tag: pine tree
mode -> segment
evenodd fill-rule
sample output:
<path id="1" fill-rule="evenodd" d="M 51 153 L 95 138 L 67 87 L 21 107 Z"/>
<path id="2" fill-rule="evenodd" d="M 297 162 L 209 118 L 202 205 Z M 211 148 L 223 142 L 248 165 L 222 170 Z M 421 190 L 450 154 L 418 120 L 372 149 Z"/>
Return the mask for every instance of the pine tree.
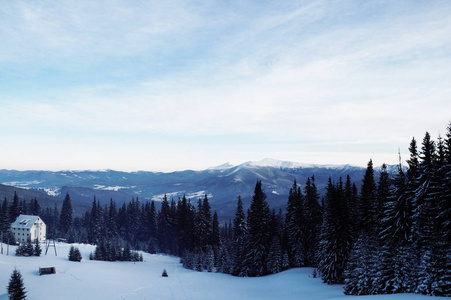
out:
<path id="1" fill-rule="evenodd" d="M 212 226 L 212 227 L 211 246 L 220 246 L 220 241 L 221 243 L 220 237 L 220 233 L 218 215 L 216 211 L 215 211 L 213 215 Z"/>
<path id="2" fill-rule="evenodd" d="M 375 228 L 376 222 L 376 211 L 377 201 L 376 190 L 376 186 L 374 178 L 374 173 L 372 160 L 370 160 L 367 166 L 362 183 L 361 191 L 358 208 L 359 209 L 358 218 L 359 230 L 365 234 L 369 233 Z"/>
<path id="3" fill-rule="evenodd" d="M 36 239 L 34 248 L 33 253 L 34 256 L 40 256 L 42 252 L 42 250 L 38 239 Z"/>
<path id="4" fill-rule="evenodd" d="M 171 231 L 172 221 L 169 203 L 166 196 L 165 194 L 161 203 L 161 207 L 160 211 L 158 215 L 158 236 L 159 246 L 160 250 L 164 253 L 169 253 L 170 247 Z"/>
<path id="5" fill-rule="evenodd" d="M 334 185 L 329 177 L 329 179 L 325 201 L 320 248 L 320 258 L 318 266 L 318 270 L 324 282 L 331 284 L 334 283 L 342 283 L 344 280 L 343 274 L 346 268 L 348 258 L 351 248 L 352 239 L 351 234 L 347 203 L 344 194 L 343 188 L 341 183 Z"/>
<path id="6" fill-rule="evenodd" d="M 41 208 L 36 198 L 36 197 L 32 200 L 31 205 L 31 213 L 32 215 L 39 216 L 41 213 Z"/>
<path id="7" fill-rule="evenodd" d="M 82 259 L 81 253 L 77 247 L 71 246 L 69 252 L 68 257 L 70 261 L 80 262 Z"/>
<path id="8" fill-rule="evenodd" d="M 110 200 L 110 204 L 108 210 L 107 226 L 108 230 L 106 231 L 107 237 L 108 239 L 112 239 L 117 237 L 118 236 L 118 232 L 117 223 L 118 214 L 115 201 L 114 202 L 112 198 Z"/>
<path id="9" fill-rule="evenodd" d="M 231 269 L 231 273 L 236 276 L 248 276 L 248 271 L 244 263 L 247 235 L 247 230 L 246 217 L 243 208 L 243 204 L 240 196 L 238 196 L 237 208 L 235 213 L 235 217 L 233 221 L 233 240 L 232 244 L 233 250 L 233 260 Z"/>
<path id="10" fill-rule="evenodd" d="M 9 209 L 9 222 L 10 224 L 14 222 L 21 213 L 21 209 L 18 196 L 16 190 L 14 193 L 13 201 Z"/>
<path id="11" fill-rule="evenodd" d="M 21 273 L 15 268 L 11 276 L 7 290 L 9 295 L 9 299 L 13 300 L 17 300 L 26 299 L 26 293 Z"/>
<path id="12" fill-rule="evenodd" d="M 0 209 L 0 231 L 6 232 L 7 231 L 10 229 L 10 223 L 8 203 L 6 198 L 5 198 Z"/>
<path id="13" fill-rule="evenodd" d="M 411 272 L 412 267 L 411 234 L 411 225 L 412 207 L 406 194 L 406 177 L 402 167 L 400 158 L 397 175 L 394 177 L 393 184 L 390 188 L 387 200 L 383 206 L 381 217 L 379 234 L 378 238 L 381 243 L 379 257 L 377 293 L 388 294 L 406 292 L 410 292 L 412 283 Z"/>
<path id="14" fill-rule="evenodd" d="M 73 217 L 73 210 L 70 197 L 68 193 L 67 192 L 62 205 L 61 214 L 59 220 L 59 228 L 60 232 L 64 234 L 65 234 L 67 238 L 69 232 L 72 227 Z"/>
<path id="15" fill-rule="evenodd" d="M 263 191 L 261 181 L 257 181 L 253 197 L 248 214 L 248 239 L 247 241 L 245 263 L 249 269 L 249 276 L 259 276 L 267 274 L 268 255 L 270 244 L 270 230 L 269 226 L 270 220 L 270 213 L 268 204 L 266 201 L 266 195 Z"/>
<path id="16" fill-rule="evenodd" d="M 89 243 L 97 245 L 103 240 L 103 233 L 102 235 L 104 224 L 104 218 L 102 208 L 99 204 L 101 203 L 96 201 L 96 197 L 95 196 L 92 205 L 89 223 L 89 227 L 88 236 Z"/>
<path id="17" fill-rule="evenodd" d="M 288 240 L 288 248 L 290 260 L 290 265 L 294 267 L 304 266 L 304 240 L 307 235 L 306 232 L 306 224 L 304 212 L 304 198 L 301 191 L 300 187 L 298 187 L 296 181 L 294 181 L 293 186 L 290 190 L 288 200 L 287 207 L 286 224 Z"/>
<path id="18" fill-rule="evenodd" d="M 268 271 L 270 273 L 278 273 L 282 271 L 283 269 L 283 263 L 282 265 L 283 256 L 281 248 L 280 239 L 276 236 L 274 236 L 272 240 L 269 252 L 269 256 Z"/>
<path id="19" fill-rule="evenodd" d="M 318 201 L 319 199 L 319 195 L 315 183 L 315 177 L 313 176 L 310 178 L 308 178 L 304 189 L 305 195 L 305 228 L 304 249 L 305 265 L 312 267 L 317 265 L 317 254 L 320 232 L 322 216 L 321 208 Z"/>

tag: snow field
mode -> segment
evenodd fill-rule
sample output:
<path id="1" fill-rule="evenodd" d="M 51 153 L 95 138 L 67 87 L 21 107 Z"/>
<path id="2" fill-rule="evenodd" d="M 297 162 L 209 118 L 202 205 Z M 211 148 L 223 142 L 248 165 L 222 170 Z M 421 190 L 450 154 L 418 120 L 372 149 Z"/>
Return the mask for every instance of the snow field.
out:
<path id="1" fill-rule="evenodd" d="M 0 256 L 0 300 L 9 299 L 6 290 L 12 272 L 15 266 L 22 273 L 28 300 L 53 299 L 95 300 L 108 299 L 188 299 L 192 300 L 211 299 L 278 299 L 282 300 L 289 299 L 317 300 L 322 299 L 349 299 L 356 296 L 344 296 L 342 285 L 325 285 L 320 279 L 311 277 L 313 269 L 309 268 L 296 268 L 277 274 L 255 278 L 240 278 L 229 275 L 216 273 L 200 272 L 184 269 L 179 262 L 179 258 L 163 255 L 154 255 L 143 253 L 144 262 L 115 262 L 89 261 L 89 253 L 93 251 L 95 247 L 91 245 L 73 244 L 82 252 L 83 259 L 80 263 L 69 261 L 67 257 L 71 244 L 57 243 L 57 257 L 52 247 L 45 256 L 45 246 L 42 245 L 43 253 L 42 257 L 16 257 L 14 253 L 16 247 L 10 247 L 10 255 L 6 256 L 6 248 L 4 244 L 4 254 Z M 359 300 L 372 299 L 376 300 L 409 299 L 431 299 L 431 297 L 411 294 L 394 295 L 360 296 Z M 54 266 L 58 274 L 38 276 L 39 267 Z M 169 277 L 161 277 L 163 269 L 167 270 Z"/>

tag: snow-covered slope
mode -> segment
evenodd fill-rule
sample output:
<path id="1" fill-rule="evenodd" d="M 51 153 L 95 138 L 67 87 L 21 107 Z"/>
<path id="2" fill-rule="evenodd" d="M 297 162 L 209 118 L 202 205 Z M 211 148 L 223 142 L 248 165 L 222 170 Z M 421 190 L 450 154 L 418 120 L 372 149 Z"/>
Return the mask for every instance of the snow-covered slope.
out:
<path id="1" fill-rule="evenodd" d="M 326 285 L 317 278 L 312 278 L 312 268 L 301 268 L 293 269 L 277 274 L 256 278 L 240 278 L 224 274 L 192 271 L 183 268 L 176 257 L 157 255 L 143 254 L 145 262 L 105 262 L 88 260 L 89 253 L 95 249 L 91 245 L 77 245 L 83 256 L 81 263 L 68 261 L 67 256 L 70 245 L 66 244 L 57 244 L 58 257 L 49 248 L 49 253 L 40 257 L 16 257 L 12 255 L 7 256 L 0 254 L 0 300 L 9 299 L 6 290 L 12 271 L 15 267 L 21 272 L 27 293 L 27 299 L 33 300 L 48 299 L 82 300 L 147 299 L 190 299 L 194 300 L 209 299 L 282 299 L 286 300 L 293 299 L 313 300 L 326 299 L 354 299 L 355 297 L 342 295 L 342 285 Z M 431 297 L 410 294 L 400 295 L 368 296 L 361 296 L 357 299 L 392 300 L 402 300 L 431 299 Z M 38 271 L 39 266 L 51 266 L 56 267 L 57 274 L 39 276 Z M 163 269 L 167 270 L 169 277 L 165 278 L 161 276 Z M 10 247 L 10 254 L 14 251 Z"/>

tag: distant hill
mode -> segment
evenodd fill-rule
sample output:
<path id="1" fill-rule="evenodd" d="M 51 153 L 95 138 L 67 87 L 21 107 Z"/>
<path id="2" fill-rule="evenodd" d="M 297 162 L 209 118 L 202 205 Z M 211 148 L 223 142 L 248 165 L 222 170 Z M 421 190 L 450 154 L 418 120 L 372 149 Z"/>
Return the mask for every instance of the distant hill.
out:
<path id="1" fill-rule="evenodd" d="M 63 200 L 64 199 L 51 196 L 40 190 L 36 190 L 26 189 L 0 184 L 0 199 L 2 202 L 6 198 L 9 204 L 13 201 L 14 193 L 16 192 L 20 200 L 24 200 L 28 201 L 35 198 L 37 199 L 42 209 L 43 208 L 53 208 L 56 203 L 59 209 L 61 208 Z M 74 211 L 76 214 L 80 214 L 84 213 L 89 206 L 80 204 L 78 203 L 74 203 L 73 206 Z"/>
<path id="2" fill-rule="evenodd" d="M 295 179 L 302 188 L 308 177 L 314 175 L 319 192 L 323 195 L 329 176 L 336 182 L 341 176 L 344 181 L 348 173 L 359 188 L 366 168 L 347 165 L 311 165 L 268 159 L 256 162 L 247 162 L 237 166 L 226 164 L 201 171 L 195 171 L 189 170 L 169 173 L 155 172 L 124 172 L 111 170 L 97 171 L 22 171 L 0 170 L 0 183 L 7 185 L 19 187 L 25 187 L 29 190 L 24 190 L 23 197 L 29 197 L 25 192 L 45 201 L 58 201 L 51 197 L 45 198 L 46 194 L 62 200 L 67 192 L 71 196 L 72 202 L 84 207 L 90 207 L 94 197 L 103 205 L 108 203 L 112 197 L 119 206 L 135 197 L 143 202 L 149 200 L 161 201 L 162 197 L 166 193 L 169 199 L 181 197 L 185 194 L 191 201 L 197 203 L 197 199 L 208 195 L 212 208 L 218 212 L 222 217 L 232 216 L 236 207 L 237 196 L 241 194 L 245 208 L 250 204 L 256 181 L 261 180 L 271 206 L 277 209 L 286 205 L 289 190 Z M 389 166 L 389 171 L 395 171 L 397 166 Z"/>

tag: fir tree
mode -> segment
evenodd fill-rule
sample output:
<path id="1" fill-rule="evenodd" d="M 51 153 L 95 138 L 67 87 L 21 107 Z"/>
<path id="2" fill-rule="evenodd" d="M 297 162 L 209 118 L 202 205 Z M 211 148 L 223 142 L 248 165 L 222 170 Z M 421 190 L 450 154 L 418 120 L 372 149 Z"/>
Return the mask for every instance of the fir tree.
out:
<path id="1" fill-rule="evenodd" d="M 270 230 L 269 226 L 270 220 L 270 213 L 268 204 L 266 201 L 266 195 L 263 191 L 261 181 L 257 181 L 253 197 L 248 214 L 248 237 L 246 251 L 245 263 L 249 269 L 249 276 L 259 276 L 267 274 L 268 255 L 270 244 Z"/>
<path id="2" fill-rule="evenodd" d="M 160 249 L 163 253 L 170 253 L 170 248 L 172 233 L 172 218 L 169 203 L 166 196 L 165 194 L 161 203 L 161 209 L 158 215 L 158 238 Z"/>
<path id="3" fill-rule="evenodd" d="M 65 234 L 67 238 L 69 232 L 72 227 L 73 217 L 73 210 L 70 197 L 68 193 L 67 192 L 62 205 L 61 214 L 59 220 L 59 228 L 60 232 L 64 234 Z"/>
<path id="4" fill-rule="evenodd" d="M 36 198 L 36 196 L 31 202 L 31 213 L 32 215 L 36 215 L 37 216 L 41 214 L 41 208 Z"/>
<path id="5" fill-rule="evenodd" d="M 305 212 L 304 216 L 305 222 L 304 254 L 305 261 L 305 265 L 311 267 L 317 265 L 317 254 L 320 232 L 322 216 L 321 208 L 318 201 L 319 199 L 319 195 L 315 183 L 315 177 L 313 176 L 307 179 L 304 191 L 305 195 Z"/>
<path id="6" fill-rule="evenodd" d="M 18 196 L 16 190 L 14 193 L 13 201 L 9 209 L 9 222 L 10 224 L 14 222 L 21 213 L 21 209 Z"/>
<path id="7" fill-rule="evenodd" d="M 9 230 L 10 228 L 10 223 L 8 203 L 6 198 L 5 198 L 0 208 L 0 231 L 5 232 Z"/>
<path id="8" fill-rule="evenodd" d="M 348 217 L 348 211 L 347 204 L 342 186 L 340 183 L 335 186 L 332 182 L 330 177 L 329 179 L 325 201 L 320 248 L 320 257 L 318 270 L 324 282 L 331 284 L 334 283 L 342 283 L 344 279 L 343 273 L 344 273 L 351 247 L 350 221 Z"/>
<path id="9" fill-rule="evenodd" d="M 42 252 L 42 250 L 38 239 L 36 239 L 34 248 L 33 253 L 34 256 L 40 256 Z"/>
<path id="10" fill-rule="evenodd" d="M 246 217 L 243 208 L 243 204 L 240 196 L 238 196 L 237 208 L 235 213 L 235 217 L 233 221 L 233 240 L 232 244 L 233 250 L 233 261 L 231 269 L 231 273 L 236 276 L 248 276 L 247 269 L 244 263 L 247 235 L 247 230 Z"/>
<path id="11" fill-rule="evenodd" d="M 376 207 L 377 205 L 376 186 L 374 178 L 374 173 L 372 160 L 370 160 L 367 166 L 362 183 L 361 191 L 358 208 L 359 209 L 358 218 L 359 230 L 365 234 L 371 232 L 376 226 Z"/>
<path id="12" fill-rule="evenodd" d="M 17 300 L 26 299 L 26 293 L 21 273 L 15 268 L 11 276 L 7 290 L 9 295 L 9 299 L 13 300 Z"/>
<path id="13" fill-rule="evenodd" d="M 300 187 L 298 187 L 295 180 L 291 189 L 290 189 L 287 206 L 286 224 L 288 240 L 288 248 L 290 260 L 290 265 L 293 267 L 298 267 L 304 265 L 304 240 L 307 235 L 305 226 L 306 224 L 304 212 L 304 198 L 301 191 Z"/>

